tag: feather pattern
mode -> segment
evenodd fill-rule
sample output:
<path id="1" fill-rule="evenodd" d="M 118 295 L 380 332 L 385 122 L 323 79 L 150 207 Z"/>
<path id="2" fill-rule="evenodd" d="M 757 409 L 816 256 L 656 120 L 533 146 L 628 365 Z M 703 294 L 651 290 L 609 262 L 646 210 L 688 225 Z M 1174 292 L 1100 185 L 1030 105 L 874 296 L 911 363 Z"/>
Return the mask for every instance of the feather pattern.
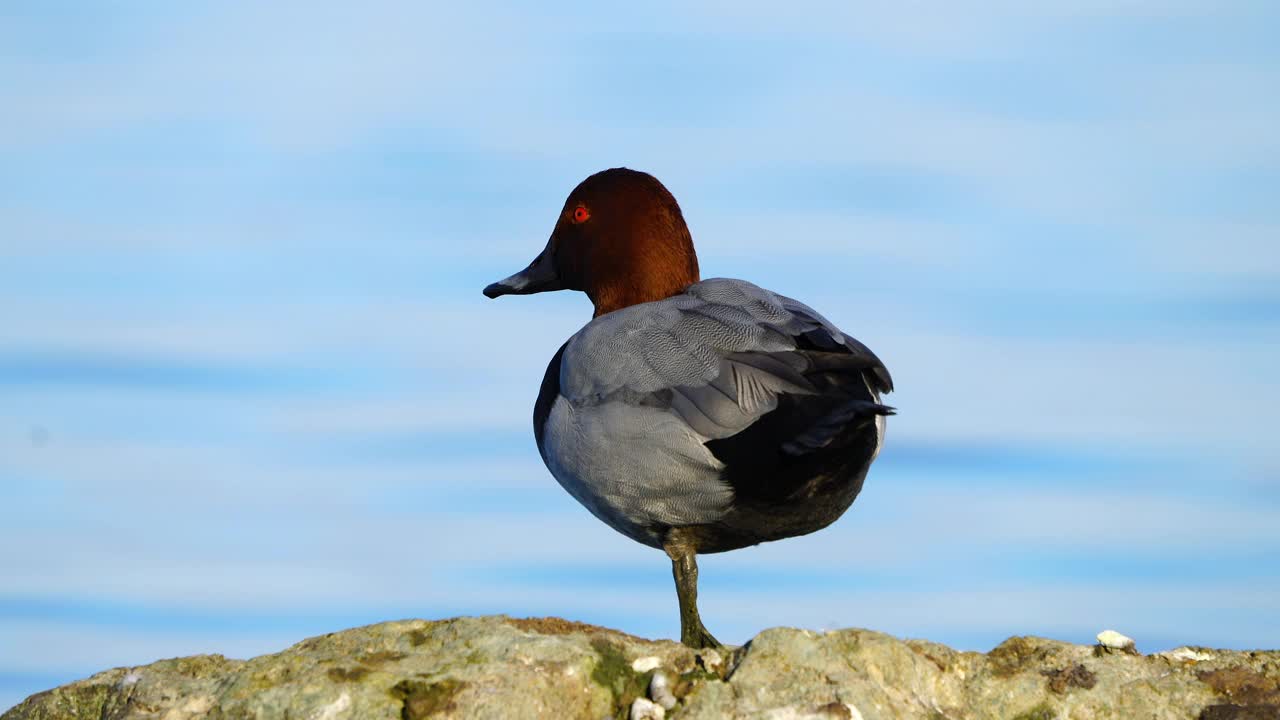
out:
<path id="1" fill-rule="evenodd" d="M 534 424 L 543 456 L 557 481 L 601 519 L 635 540 L 657 546 L 664 527 L 718 523 L 759 483 L 767 494 L 785 494 L 787 490 L 758 477 L 740 483 L 731 465 L 756 462 L 754 453 L 769 453 L 765 465 L 785 456 L 804 456 L 849 443 L 848 429 L 870 425 L 878 446 L 881 423 L 870 421 L 892 411 L 879 403 L 879 394 L 893 388 L 887 369 L 872 352 L 804 304 L 740 280 L 712 279 L 693 284 L 683 293 L 663 300 L 630 306 L 595 318 L 567 342 L 548 369 Z"/>

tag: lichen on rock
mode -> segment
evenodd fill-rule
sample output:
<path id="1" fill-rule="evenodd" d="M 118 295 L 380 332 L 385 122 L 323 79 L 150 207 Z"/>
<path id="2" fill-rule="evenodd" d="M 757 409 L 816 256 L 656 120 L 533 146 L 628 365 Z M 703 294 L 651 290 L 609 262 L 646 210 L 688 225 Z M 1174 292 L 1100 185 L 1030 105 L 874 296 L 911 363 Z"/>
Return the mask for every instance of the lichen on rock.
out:
<path id="1" fill-rule="evenodd" d="M 1209 650 L 1142 656 L 1123 652 L 1095 654 L 1094 647 L 1032 637 L 1014 637 L 984 655 L 858 629 L 822 633 L 784 628 L 766 630 L 737 650 L 695 652 L 672 641 L 650 641 L 605 628 L 554 618 L 516 619 L 500 616 L 390 622 L 309 638 L 281 652 L 244 661 L 209 655 L 160 661 L 147 666 L 113 669 L 33 696 L 0 716 L 0 720 L 282 719 L 337 720 L 455 718 L 628 718 L 635 712 L 669 718 L 815 718 L 961 720 L 991 718 L 1101 720 L 1107 718 L 1200 718 L 1204 720 L 1280 719 L 1280 653 Z"/>

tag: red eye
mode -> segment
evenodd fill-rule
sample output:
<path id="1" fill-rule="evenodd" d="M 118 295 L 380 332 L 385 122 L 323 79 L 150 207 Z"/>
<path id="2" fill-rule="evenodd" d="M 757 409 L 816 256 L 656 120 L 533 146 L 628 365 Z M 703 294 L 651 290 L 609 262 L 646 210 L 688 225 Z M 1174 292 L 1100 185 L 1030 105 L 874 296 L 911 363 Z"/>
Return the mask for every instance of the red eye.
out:
<path id="1" fill-rule="evenodd" d="M 572 218 L 574 223 L 582 223 L 589 219 L 590 214 L 585 206 L 578 206 L 573 212 Z"/>

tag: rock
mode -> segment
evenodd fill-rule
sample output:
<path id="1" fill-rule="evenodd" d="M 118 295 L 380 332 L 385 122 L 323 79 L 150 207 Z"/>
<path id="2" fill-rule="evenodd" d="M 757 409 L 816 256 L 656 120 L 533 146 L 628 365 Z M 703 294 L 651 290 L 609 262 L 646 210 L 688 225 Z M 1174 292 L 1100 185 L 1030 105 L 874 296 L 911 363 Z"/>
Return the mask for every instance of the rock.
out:
<path id="1" fill-rule="evenodd" d="M 630 711 L 630 720 L 664 720 L 665 716 L 665 709 L 660 705 L 644 698 L 636 698 L 633 702 Z"/>
<path id="2" fill-rule="evenodd" d="M 780 628 L 764 631 L 739 650 L 722 649 L 719 662 L 671 641 L 650 641 L 603 628 L 552 618 L 520 620 L 499 616 L 448 620 L 392 622 L 311 638 L 281 652 L 244 661 L 213 655 L 164 660 L 142 667 L 118 668 L 32 696 L 3 715 L 0 720 L 271 719 L 345 720 L 390 718 L 627 718 L 631 717 L 823 719 L 878 720 L 889 718 L 932 720 L 981 718 L 1098 720 L 1105 718 L 1280 718 L 1280 652 L 1245 652 L 1203 649 L 1143 656 L 1120 652 L 1095 655 L 1094 648 L 1032 637 L 1013 637 L 986 654 L 957 651 L 942 645 L 853 629 L 822 633 Z"/>
<path id="3" fill-rule="evenodd" d="M 700 650 L 696 658 L 698 663 L 711 672 L 716 672 L 722 667 L 723 663 L 720 653 L 713 649 L 708 649 Z"/>

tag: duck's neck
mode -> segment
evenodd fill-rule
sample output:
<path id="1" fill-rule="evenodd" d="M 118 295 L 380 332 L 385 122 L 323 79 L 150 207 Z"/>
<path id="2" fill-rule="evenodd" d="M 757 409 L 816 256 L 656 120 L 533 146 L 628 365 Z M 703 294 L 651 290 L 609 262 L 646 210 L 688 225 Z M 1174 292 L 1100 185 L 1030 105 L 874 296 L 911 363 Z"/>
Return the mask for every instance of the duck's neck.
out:
<path id="1" fill-rule="evenodd" d="M 661 300 L 680 294 L 692 284 L 699 280 L 696 276 L 691 280 L 687 278 L 664 284 L 626 285 L 612 285 L 604 288 L 600 288 L 588 293 L 595 307 L 594 318 L 634 305 Z"/>
<path id="2" fill-rule="evenodd" d="M 596 254 L 590 259 L 589 271 L 582 274 L 590 280 L 581 287 L 594 303 L 596 317 L 634 305 L 661 300 L 680 294 L 700 279 L 698 259 L 686 229 L 682 234 L 675 234 L 624 244 L 618 249 L 610 249 L 602 244 L 595 248 Z"/>

